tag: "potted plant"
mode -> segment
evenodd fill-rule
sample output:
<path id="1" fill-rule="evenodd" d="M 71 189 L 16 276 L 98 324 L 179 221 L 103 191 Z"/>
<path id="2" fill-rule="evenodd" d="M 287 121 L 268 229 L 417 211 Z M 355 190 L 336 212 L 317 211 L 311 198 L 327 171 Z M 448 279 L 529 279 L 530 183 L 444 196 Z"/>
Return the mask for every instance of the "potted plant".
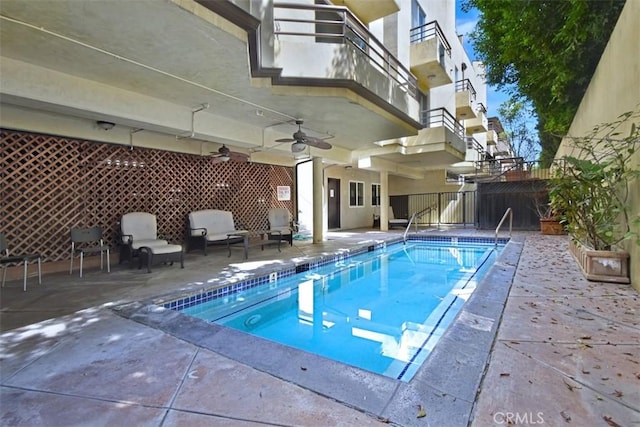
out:
<path id="1" fill-rule="evenodd" d="M 536 191 L 532 193 L 533 206 L 539 219 L 541 233 L 545 235 L 559 235 L 566 234 L 562 220 L 562 215 L 552 207 L 550 203 L 548 189 L 544 191 Z"/>
<path id="2" fill-rule="evenodd" d="M 550 207 L 563 214 L 562 222 L 571 236 L 571 251 L 589 280 L 629 283 L 629 254 L 622 249 L 621 242 L 634 238 L 639 246 L 638 234 L 631 229 L 637 223 L 631 216 L 629 200 L 631 182 L 640 176 L 640 170 L 630 161 L 640 143 L 640 128 L 635 125 L 640 113 L 625 113 L 615 121 L 597 126 L 586 137 L 569 139 L 573 154 L 563 157 L 550 182 Z M 628 136 L 623 135 L 621 129 L 630 128 Z"/>

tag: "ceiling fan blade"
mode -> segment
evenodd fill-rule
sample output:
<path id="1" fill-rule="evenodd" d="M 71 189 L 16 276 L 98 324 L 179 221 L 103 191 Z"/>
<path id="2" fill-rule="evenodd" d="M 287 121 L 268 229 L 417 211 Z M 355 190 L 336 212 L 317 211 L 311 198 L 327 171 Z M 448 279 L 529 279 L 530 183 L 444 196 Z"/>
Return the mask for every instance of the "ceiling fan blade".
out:
<path id="1" fill-rule="evenodd" d="M 324 140 L 312 137 L 306 137 L 304 141 L 307 145 L 320 149 L 331 149 L 332 145 Z"/>
<path id="2" fill-rule="evenodd" d="M 275 142 L 292 142 L 296 141 L 295 139 L 291 138 L 283 138 L 275 140 Z"/>

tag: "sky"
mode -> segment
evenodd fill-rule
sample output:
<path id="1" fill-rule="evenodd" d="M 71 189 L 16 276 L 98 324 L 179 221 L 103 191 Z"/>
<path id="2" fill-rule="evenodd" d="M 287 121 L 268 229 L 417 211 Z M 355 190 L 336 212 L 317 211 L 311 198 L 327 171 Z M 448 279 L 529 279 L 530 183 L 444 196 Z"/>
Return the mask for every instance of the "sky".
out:
<path id="1" fill-rule="evenodd" d="M 471 38 L 469 34 L 473 31 L 478 20 L 479 12 L 475 9 L 466 13 L 461 10 L 462 0 L 456 0 L 456 26 L 458 34 L 463 35 L 463 45 L 467 54 L 472 61 L 478 59 L 471 43 Z M 487 86 L 487 116 L 489 117 L 498 116 L 497 110 L 501 103 L 507 100 L 509 97 L 506 93 L 498 91 L 495 87 Z"/>

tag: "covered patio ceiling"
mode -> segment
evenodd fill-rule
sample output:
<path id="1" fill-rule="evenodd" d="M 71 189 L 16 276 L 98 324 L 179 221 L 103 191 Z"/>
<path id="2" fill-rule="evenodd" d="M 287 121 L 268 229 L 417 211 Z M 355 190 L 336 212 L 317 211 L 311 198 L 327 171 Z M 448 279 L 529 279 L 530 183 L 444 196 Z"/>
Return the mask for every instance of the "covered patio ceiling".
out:
<path id="1" fill-rule="evenodd" d="M 169 149 L 181 152 L 186 140 L 199 140 L 231 145 L 247 152 L 267 151 L 292 161 L 289 144 L 276 144 L 275 139 L 289 137 L 296 130 L 295 119 L 304 119 L 303 131 L 319 138 L 328 138 L 334 149 L 323 151 L 313 149 L 315 155 L 320 155 L 336 163 L 350 163 L 350 151 L 375 148 L 374 141 L 413 134 L 410 126 L 344 88 L 285 86 L 272 86 L 270 78 L 251 77 L 247 32 L 194 1 L 188 0 L 85 1 L 71 0 L 3 0 L 0 4 L 0 70 L 2 74 L 1 103 L 6 106 L 15 106 L 91 121 L 104 120 L 132 130 L 145 130 L 168 136 Z"/>

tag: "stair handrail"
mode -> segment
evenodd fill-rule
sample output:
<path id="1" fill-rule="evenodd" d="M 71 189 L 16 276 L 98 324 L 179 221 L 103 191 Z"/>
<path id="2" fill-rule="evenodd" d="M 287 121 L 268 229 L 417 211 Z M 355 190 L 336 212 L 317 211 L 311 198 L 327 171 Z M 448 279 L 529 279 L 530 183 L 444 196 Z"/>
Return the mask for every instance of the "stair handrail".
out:
<path id="1" fill-rule="evenodd" d="M 403 242 L 406 243 L 406 237 L 409 230 L 415 218 L 419 216 L 423 216 L 425 212 L 433 210 L 434 209 L 433 205 L 428 207 L 418 212 L 413 214 L 410 219 L 403 235 Z M 416 233 L 418 230 L 417 226 L 418 227 L 416 222 Z"/>
<path id="2" fill-rule="evenodd" d="M 507 217 L 508 214 L 510 219 L 509 226 L 509 237 L 511 238 L 512 233 L 512 229 L 513 217 L 512 208 L 508 207 L 506 211 L 495 230 L 495 247 L 497 247 L 498 233 L 503 223 Z"/>

